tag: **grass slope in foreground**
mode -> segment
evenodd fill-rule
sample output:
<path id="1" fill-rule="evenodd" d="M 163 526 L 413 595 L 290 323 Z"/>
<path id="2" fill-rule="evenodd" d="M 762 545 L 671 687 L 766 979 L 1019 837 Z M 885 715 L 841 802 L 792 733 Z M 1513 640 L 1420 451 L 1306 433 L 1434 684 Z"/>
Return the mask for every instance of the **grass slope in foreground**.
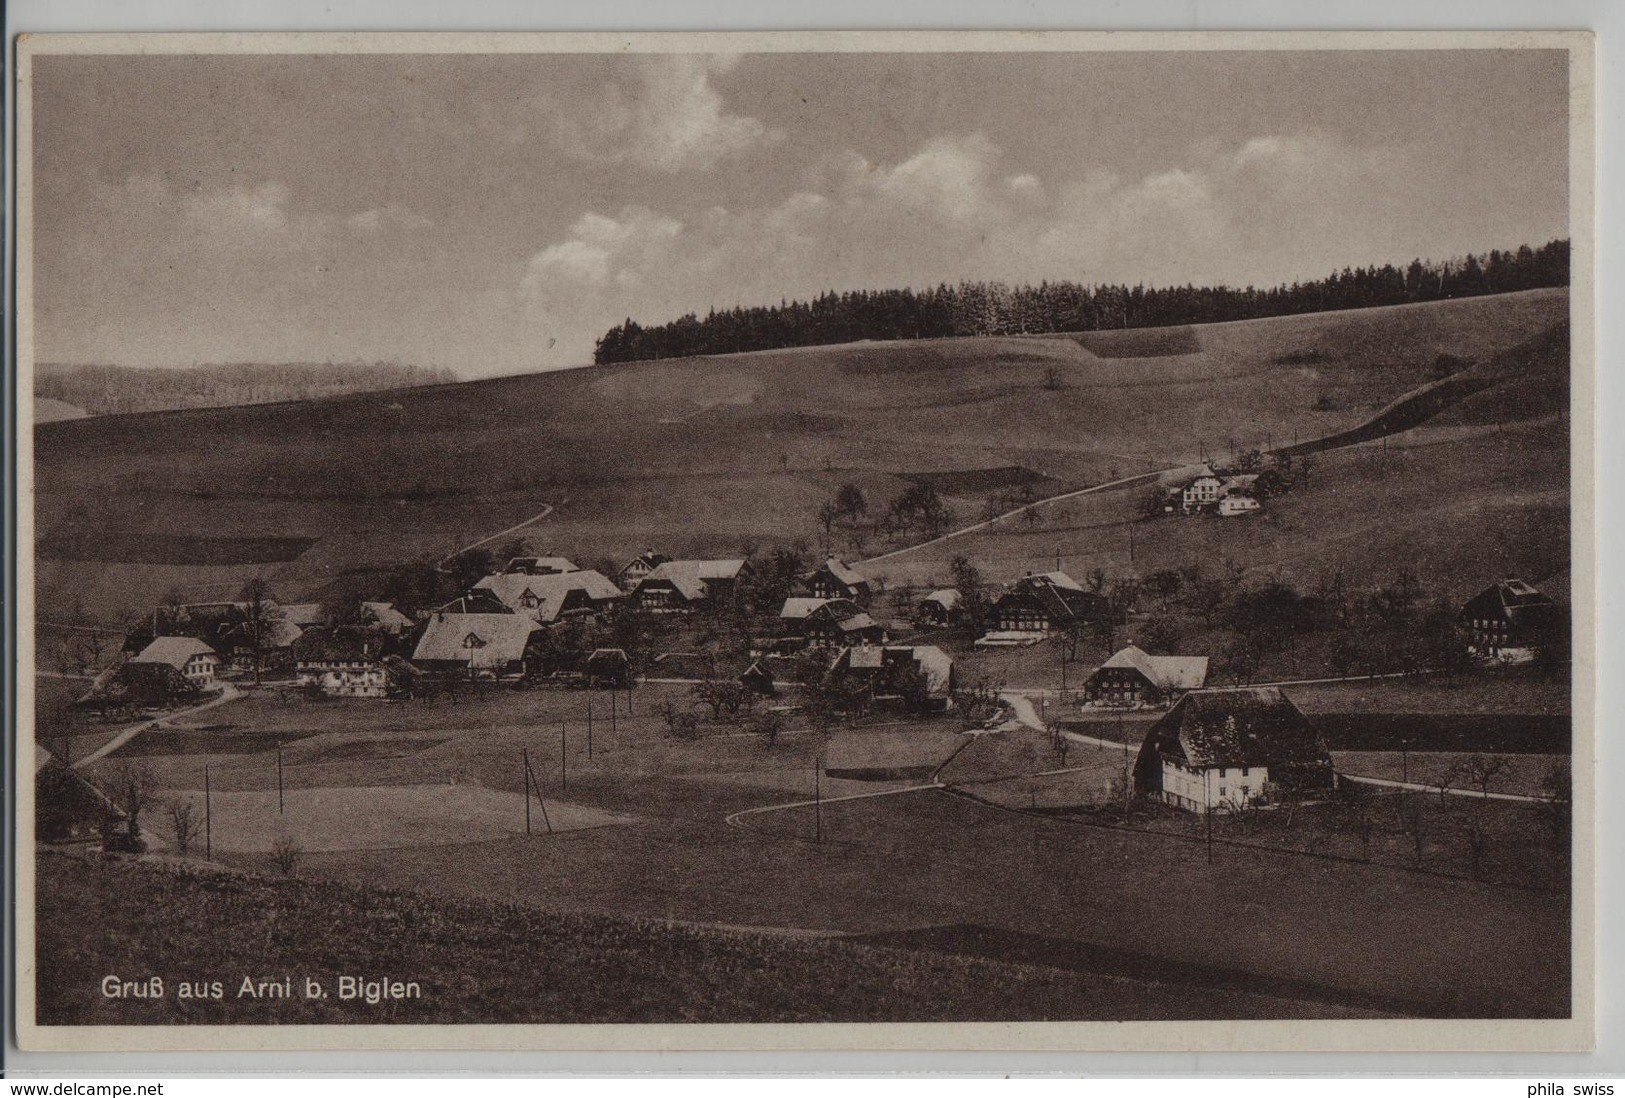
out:
<path id="1" fill-rule="evenodd" d="M 38 1020 L 45 1025 L 110 1024 L 487 1023 L 1099 1020 L 1356 1016 L 1324 1004 L 922 952 L 864 946 L 833 938 L 772 935 L 652 921 L 552 913 L 520 905 L 463 902 L 345 885 L 46 853 L 38 861 Z M 377 1003 L 336 998 L 339 976 L 419 981 L 423 998 Z M 131 980 L 162 976 L 167 994 L 161 999 L 104 998 L 100 984 L 108 974 Z M 293 999 L 237 998 L 243 980 L 294 980 Z M 223 983 L 224 999 L 181 1001 L 176 994 L 181 981 L 216 981 Z M 305 976 L 322 982 L 329 998 L 308 1001 L 298 994 Z"/>

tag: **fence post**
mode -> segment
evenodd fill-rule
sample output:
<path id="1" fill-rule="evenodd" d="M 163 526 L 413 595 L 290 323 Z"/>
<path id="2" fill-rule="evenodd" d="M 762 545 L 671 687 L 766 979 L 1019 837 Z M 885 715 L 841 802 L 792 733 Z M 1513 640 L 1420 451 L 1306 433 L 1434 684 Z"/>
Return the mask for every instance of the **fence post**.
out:
<path id="1" fill-rule="evenodd" d="M 528 762 L 528 751 L 525 758 L 527 809 L 530 792 L 534 789 L 537 802 L 542 812 L 545 825 L 549 834 L 553 834 L 553 830 L 541 791 Z"/>

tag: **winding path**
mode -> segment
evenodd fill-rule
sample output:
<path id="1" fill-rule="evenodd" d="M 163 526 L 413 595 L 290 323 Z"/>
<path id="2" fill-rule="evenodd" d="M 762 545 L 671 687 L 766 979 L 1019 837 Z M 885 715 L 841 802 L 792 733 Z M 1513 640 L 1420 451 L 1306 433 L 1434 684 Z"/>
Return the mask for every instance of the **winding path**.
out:
<path id="1" fill-rule="evenodd" d="M 73 762 L 72 769 L 79 769 L 110 755 L 140 734 L 160 723 L 184 718 L 227 703 L 242 696 L 242 692 L 232 684 L 221 682 L 221 692 L 214 697 L 196 706 L 143 721 L 121 732 L 97 750 Z"/>
<path id="2" fill-rule="evenodd" d="M 510 527 L 458 549 L 447 555 L 438 562 L 437 567 L 443 568 L 454 558 L 469 551 L 520 531 L 547 517 L 555 510 L 552 504 L 544 504 L 541 511 Z"/>
<path id="3" fill-rule="evenodd" d="M 1187 462 L 1179 465 L 1126 477 L 1036 500 L 990 518 L 913 545 L 854 562 L 854 566 L 872 564 L 922 549 L 987 528 L 1034 508 L 1151 479 L 1189 467 L 1197 463 Z"/>

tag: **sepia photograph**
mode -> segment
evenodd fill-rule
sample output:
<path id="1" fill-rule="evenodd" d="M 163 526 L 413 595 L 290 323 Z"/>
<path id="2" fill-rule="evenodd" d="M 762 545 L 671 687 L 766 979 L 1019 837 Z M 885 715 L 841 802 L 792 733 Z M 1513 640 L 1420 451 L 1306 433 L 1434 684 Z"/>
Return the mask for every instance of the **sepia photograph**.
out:
<path id="1" fill-rule="evenodd" d="M 1587 1049 L 1592 1036 L 1591 41 L 1589 35 L 821 35 L 24 36 L 18 53 L 19 1033 L 22 1047 L 811 1047 Z"/>

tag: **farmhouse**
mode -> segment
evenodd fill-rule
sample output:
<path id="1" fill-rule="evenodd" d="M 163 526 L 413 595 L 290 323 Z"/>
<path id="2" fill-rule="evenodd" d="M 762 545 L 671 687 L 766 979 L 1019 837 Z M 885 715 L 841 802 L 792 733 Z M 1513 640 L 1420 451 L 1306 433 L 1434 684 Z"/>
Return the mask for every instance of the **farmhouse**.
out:
<path id="1" fill-rule="evenodd" d="M 672 559 L 651 549 L 646 551 L 624 566 L 614 578 L 623 591 L 630 592 L 657 567 Z"/>
<path id="2" fill-rule="evenodd" d="M 998 599 L 989 615 L 992 626 L 991 630 L 975 642 L 979 648 L 1033 644 L 1053 631 L 1066 630 L 1087 622 L 1107 619 L 1111 612 L 1109 602 L 1103 595 L 1087 591 L 1066 573 L 1057 571 L 1043 574 L 1028 574 L 1019 580 Z"/>
<path id="3" fill-rule="evenodd" d="M 1116 708 L 1136 708 L 1147 705 L 1165 704 L 1190 691 L 1202 689 L 1207 680 L 1209 659 L 1205 656 L 1154 656 L 1130 643 L 1114 654 L 1091 675 L 1084 685 L 1085 705 Z"/>
<path id="4" fill-rule="evenodd" d="M 745 560 L 682 560 L 667 561 L 657 566 L 640 581 L 630 595 L 631 602 L 638 608 L 658 613 L 671 613 L 691 610 L 703 603 L 722 604 L 731 602 L 740 579 L 747 569 Z"/>
<path id="5" fill-rule="evenodd" d="M 799 578 L 805 590 L 814 597 L 828 599 L 848 599 L 863 607 L 869 604 L 872 592 L 870 582 L 837 558 L 829 557 L 819 569 L 804 574 Z"/>
<path id="6" fill-rule="evenodd" d="M 292 662 L 292 646 L 304 630 L 281 615 L 280 607 L 273 616 L 256 621 L 244 621 L 223 630 L 220 634 L 219 646 L 228 654 L 231 665 L 240 669 L 251 669 L 255 667 L 286 669 Z"/>
<path id="7" fill-rule="evenodd" d="M 829 600 L 805 619 L 802 633 L 805 643 L 810 647 L 843 647 L 858 644 L 883 644 L 887 639 L 886 628 L 864 611 L 856 609 L 855 604 L 843 599 Z"/>
<path id="8" fill-rule="evenodd" d="M 293 644 L 292 653 L 297 685 L 319 688 L 326 696 L 340 697 L 384 698 L 388 692 L 388 675 L 383 660 L 386 635 L 371 630 L 354 628 L 313 628 L 305 631 Z"/>
<path id="9" fill-rule="evenodd" d="M 577 570 L 564 573 L 506 573 L 484 577 L 475 585 L 474 592 L 488 592 L 514 613 L 524 614 L 541 624 L 551 624 L 567 617 L 593 615 L 610 609 L 625 595 L 614 583 L 597 571 Z"/>
<path id="10" fill-rule="evenodd" d="M 1518 578 L 1505 578 L 1471 598 L 1460 611 L 1459 619 L 1468 636 L 1469 649 L 1476 655 L 1509 663 L 1526 662 L 1533 659 L 1542 648 L 1562 641 L 1569 627 L 1562 607 L 1547 595 Z"/>
<path id="11" fill-rule="evenodd" d="M 410 661 L 424 672 L 465 673 L 471 678 L 502 678 L 523 675 L 525 667 L 525 651 L 531 636 L 538 626 L 529 616 L 511 613 L 468 613 L 436 612 L 429 620 Z"/>
<path id="12" fill-rule="evenodd" d="M 958 589 L 946 588 L 932 591 L 919 602 L 917 609 L 917 618 L 922 624 L 941 627 L 957 625 L 963 619 L 964 613 L 963 600 Z"/>
<path id="13" fill-rule="evenodd" d="M 1260 510 L 1261 506 L 1258 500 L 1250 496 L 1238 495 L 1227 495 L 1219 500 L 1217 507 L 1217 513 L 1222 517 L 1234 517 L 1251 513 Z"/>
<path id="14" fill-rule="evenodd" d="M 527 575 L 536 576 L 565 574 L 577 571 L 576 566 L 565 558 L 557 556 L 523 556 L 510 559 L 503 570 L 504 574 Z"/>
<path id="15" fill-rule="evenodd" d="M 867 690 L 872 700 L 897 700 L 912 712 L 942 712 L 948 708 L 956 685 L 954 662 L 943 650 L 935 646 L 887 645 L 863 645 L 843 649 L 832 664 L 831 675 L 838 681 L 848 684 L 857 683 Z"/>
<path id="16" fill-rule="evenodd" d="M 1308 720 L 1277 687 L 1256 687 L 1194 691 L 1185 696 L 1149 730 L 1136 761 L 1134 776 L 1137 790 L 1186 811 L 1228 810 L 1286 793 L 1297 795 L 1331 789 L 1335 778 L 1326 744 Z"/>
<path id="17" fill-rule="evenodd" d="M 1215 505 L 1222 494 L 1222 481 L 1209 464 L 1203 463 L 1193 468 L 1185 470 L 1163 482 L 1165 488 L 1170 488 L 1171 505 L 1184 513 L 1189 514 Z"/>
<path id="18" fill-rule="evenodd" d="M 877 622 L 854 601 L 844 598 L 806 597 L 794 596 L 787 599 L 779 614 L 781 624 L 807 647 L 842 647 L 853 644 L 883 643 L 886 638 L 884 627 Z"/>
<path id="19" fill-rule="evenodd" d="M 213 682 L 221 662 L 218 654 L 209 646 L 196 638 L 181 636 L 162 636 L 154 639 L 125 665 L 162 665 L 174 669 L 195 685 L 203 686 Z"/>

